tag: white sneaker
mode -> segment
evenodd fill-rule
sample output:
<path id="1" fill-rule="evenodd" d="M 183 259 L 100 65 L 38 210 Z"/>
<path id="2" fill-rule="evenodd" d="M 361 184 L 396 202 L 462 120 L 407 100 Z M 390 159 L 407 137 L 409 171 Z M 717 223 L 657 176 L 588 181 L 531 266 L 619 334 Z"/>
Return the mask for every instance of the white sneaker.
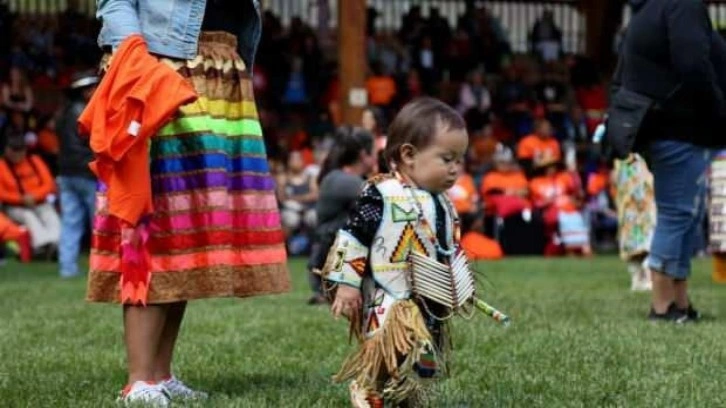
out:
<path id="1" fill-rule="evenodd" d="M 174 376 L 171 377 L 171 378 L 162 382 L 161 385 L 165 388 L 172 399 L 176 398 L 183 399 L 190 399 L 203 400 L 208 398 L 208 394 L 204 392 L 195 390 L 192 389 L 185 384 Z"/>
<path id="2" fill-rule="evenodd" d="M 119 401 L 125 405 L 130 405 L 135 406 L 137 405 L 158 408 L 165 408 L 170 406 L 170 397 L 165 388 L 160 384 L 149 384 L 143 381 L 137 381 L 127 390 L 123 391 L 121 396 L 119 397 Z"/>

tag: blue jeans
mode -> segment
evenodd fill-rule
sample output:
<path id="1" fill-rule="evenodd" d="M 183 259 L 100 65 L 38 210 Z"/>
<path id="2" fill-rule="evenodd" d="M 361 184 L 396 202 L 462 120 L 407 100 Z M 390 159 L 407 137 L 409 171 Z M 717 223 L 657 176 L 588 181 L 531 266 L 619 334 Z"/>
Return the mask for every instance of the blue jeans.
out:
<path id="1" fill-rule="evenodd" d="M 57 181 L 60 192 L 61 208 L 61 237 L 59 245 L 60 276 L 67 277 L 78 275 L 78 263 L 81 241 L 85 233 L 89 230 L 95 210 L 96 180 L 83 177 L 67 176 L 60 176 Z"/>
<path id="2" fill-rule="evenodd" d="M 706 171 L 710 163 L 712 153 L 710 149 L 676 141 L 653 141 L 650 146 L 650 165 L 654 178 L 655 197 L 657 212 L 657 221 L 649 255 L 646 261 L 647 266 L 651 269 L 665 274 L 675 279 L 684 280 L 689 277 L 691 270 L 691 259 L 697 240 L 697 234 L 705 213 L 707 180 Z"/>

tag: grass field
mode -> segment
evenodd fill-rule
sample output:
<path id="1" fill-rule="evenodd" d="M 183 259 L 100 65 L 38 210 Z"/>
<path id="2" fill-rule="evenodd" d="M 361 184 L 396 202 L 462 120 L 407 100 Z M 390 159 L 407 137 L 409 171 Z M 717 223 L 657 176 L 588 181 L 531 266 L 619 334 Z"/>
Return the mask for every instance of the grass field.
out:
<path id="1" fill-rule="evenodd" d="M 588 260 L 515 259 L 481 265 L 490 282 L 482 287 L 484 298 L 511 315 L 514 324 L 505 330 L 484 317 L 455 322 L 453 376 L 438 385 L 434 402 L 436 407 L 588 407 L 603 406 L 654 407 L 714 407 L 726 405 L 726 320 L 722 312 L 726 289 L 709 282 L 710 261 L 698 261 L 694 275 L 692 295 L 697 306 L 712 319 L 690 326 L 654 325 L 645 320 L 649 295 L 629 293 L 623 264 L 611 256 Z M 303 261 L 290 262 L 296 290 L 289 295 L 245 300 L 223 299 L 191 303 L 178 348 L 175 372 L 188 382 L 213 394 L 204 407 L 346 407 L 346 387 L 328 381 L 348 349 L 345 322 L 332 320 L 325 308 L 304 305 L 308 295 Z M 0 270 L 0 407 L 110 407 L 125 379 L 119 307 L 89 304 L 84 302 L 85 280 L 60 281 L 52 264 L 28 266 L 10 263 Z"/>

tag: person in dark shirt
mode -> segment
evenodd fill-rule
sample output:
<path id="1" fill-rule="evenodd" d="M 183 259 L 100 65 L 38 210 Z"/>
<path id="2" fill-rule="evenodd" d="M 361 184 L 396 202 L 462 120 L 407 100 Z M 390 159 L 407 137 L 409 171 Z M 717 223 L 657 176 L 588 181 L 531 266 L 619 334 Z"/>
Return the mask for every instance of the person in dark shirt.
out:
<path id="1" fill-rule="evenodd" d="M 58 166 L 59 172 L 58 183 L 61 201 L 61 240 L 59 246 L 59 264 L 61 277 L 73 277 L 79 275 L 78 264 L 81 242 L 90 225 L 95 211 L 96 179 L 88 165 L 94 158 L 87 138 L 81 138 L 78 133 L 78 119 L 91 97 L 99 80 L 97 76 L 89 72 L 82 72 L 75 75 L 68 91 L 68 102 L 63 109 L 56 124 L 56 129 L 60 142 L 60 153 L 58 157 Z"/>
<path id="2" fill-rule="evenodd" d="M 568 91 L 567 86 L 560 75 L 553 68 L 549 68 L 545 73 L 541 82 L 539 82 L 535 88 L 535 95 L 537 102 L 543 106 L 545 110 L 546 117 L 553 126 L 560 141 L 564 139 L 563 135 L 567 113 Z"/>
<path id="3" fill-rule="evenodd" d="M 620 86 L 659 101 L 657 107 L 651 110 L 643 121 L 635 149 L 645 153 L 654 176 L 657 223 L 649 255 L 645 264 L 652 274 L 653 291 L 650 319 L 682 322 L 699 320 L 700 315 L 691 305 L 687 290 L 687 280 L 691 271 L 690 257 L 705 207 L 706 172 L 713 148 L 726 145 L 716 125 L 723 116 L 724 105 L 723 78 L 726 72 L 715 69 L 714 62 L 723 61 L 725 54 L 723 48 L 712 47 L 716 34 L 711 25 L 706 5 L 701 0 L 629 0 L 634 13 L 621 50 L 622 59 L 614 80 L 616 88 Z"/>
<path id="4" fill-rule="evenodd" d="M 345 225 L 350 211 L 353 207 L 364 185 L 364 177 L 368 175 L 375 166 L 377 159 L 374 153 L 374 144 L 373 135 L 366 130 L 347 126 L 339 129 L 335 144 L 326 159 L 318 179 L 319 183 L 319 195 L 316 207 L 317 219 L 318 223 L 315 230 L 315 242 L 313 246 L 309 262 L 310 278 L 310 285 L 314 293 L 313 297 L 309 300 L 309 304 L 322 304 L 327 302 L 322 291 L 321 279 L 317 271 L 322 268 L 329 250 L 333 243 L 337 231 Z"/>

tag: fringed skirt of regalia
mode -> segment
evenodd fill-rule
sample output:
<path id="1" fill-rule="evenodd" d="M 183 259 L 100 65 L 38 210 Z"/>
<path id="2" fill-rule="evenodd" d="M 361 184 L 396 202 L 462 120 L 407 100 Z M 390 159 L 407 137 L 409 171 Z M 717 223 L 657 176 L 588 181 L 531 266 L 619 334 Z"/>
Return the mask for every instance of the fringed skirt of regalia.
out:
<path id="1" fill-rule="evenodd" d="M 632 154 L 628 158 L 616 161 L 614 173 L 614 183 L 617 189 L 615 198 L 618 217 L 618 236 L 620 256 L 623 260 L 630 260 L 645 256 L 650 251 L 650 246 L 656 223 L 656 210 L 654 194 L 653 176 L 649 170 L 645 161 L 642 157 L 636 154 Z"/>
<path id="2" fill-rule="evenodd" d="M 148 221 L 148 248 L 150 271 L 147 302 L 151 304 L 217 297 L 242 297 L 287 292 L 290 288 L 284 241 L 274 189 L 274 181 L 270 174 L 249 73 L 236 51 L 236 36 L 221 32 L 203 32 L 200 37 L 198 57 L 188 61 L 162 59 L 193 85 L 199 97 L 195 102 L 182 106 L 175 117 L 152 138 L 149 151 L 154 212 Z M 87 300 L 100 302 L 121 302 L 121 221 L 108 214 L 105 187 L 101 185 L 98 192 L 97 209 L 94 225 Z"/>

